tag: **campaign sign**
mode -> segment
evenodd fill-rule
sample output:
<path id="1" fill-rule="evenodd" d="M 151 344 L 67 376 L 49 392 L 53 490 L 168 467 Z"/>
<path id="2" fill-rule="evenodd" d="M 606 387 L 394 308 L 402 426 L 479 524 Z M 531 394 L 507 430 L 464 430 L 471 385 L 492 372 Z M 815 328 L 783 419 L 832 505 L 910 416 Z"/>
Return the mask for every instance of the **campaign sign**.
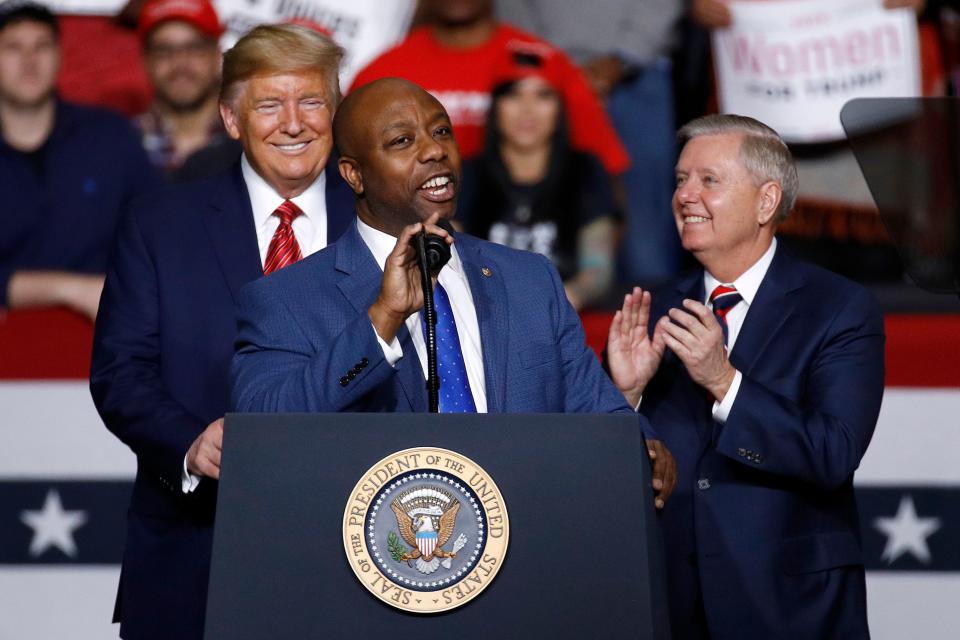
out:
<path id="1" fill-rule="evenodd" d="M 774 127 L 787 142 L 814 143 L 845 139 L 839 116 L 841 108 L 850 99 L 861 97 L 912 97 L 920 94 L 919 48 L 915 13 L 908 9 L 885 10 L 881 0 L 800 0 L 744 1 L 730 2 L 734 26 L 714 32 L 713 47 L 721 112 L 752 116 Z"/>

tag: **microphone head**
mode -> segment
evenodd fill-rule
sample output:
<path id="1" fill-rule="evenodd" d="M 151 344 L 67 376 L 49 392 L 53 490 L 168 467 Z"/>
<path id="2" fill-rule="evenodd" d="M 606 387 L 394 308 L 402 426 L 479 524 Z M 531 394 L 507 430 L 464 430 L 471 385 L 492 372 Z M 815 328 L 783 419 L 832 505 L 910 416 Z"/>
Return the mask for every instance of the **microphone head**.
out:
<path id="1" fill-rule="evenodd" d="M 427 235 L 425 239 L 425 249 L 428 266 L 432 272 L 437 272 L 451 259 L 451 250 L 446 241 L 438 236 L 432 235 Z"/>
<path id="2" fill-rule="evenodd" d="M 425 251 L 429 268 L 434 273 L 438 272 L 451 258 L 451 252 L 450 245 L 442 238 L 435 235 L 425 234 Z M 442 219 L 436 224 L 452 235 L 454 232 L 452 225 L 446 219 Z"/>

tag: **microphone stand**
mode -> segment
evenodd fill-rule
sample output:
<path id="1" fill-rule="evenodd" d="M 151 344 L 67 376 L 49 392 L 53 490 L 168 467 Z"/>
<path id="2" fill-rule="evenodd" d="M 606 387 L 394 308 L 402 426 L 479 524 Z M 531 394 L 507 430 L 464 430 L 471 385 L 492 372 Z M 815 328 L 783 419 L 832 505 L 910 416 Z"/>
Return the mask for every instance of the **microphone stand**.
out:
<path id="1" fill-rule="evenodd" d="M 421 282 L 424 300 L 424 322 L 426 329 L 425 336 L 427 352 L 427 385 L 429 413 L 439 413 L 439 399 L 438 395 L 440 382 L 437 367 L 436 323 L 437 319 L 434 303 L 432 282 L 426 247 L 425 232 L 416 235 L 418 264 L 421 272 Z"/>

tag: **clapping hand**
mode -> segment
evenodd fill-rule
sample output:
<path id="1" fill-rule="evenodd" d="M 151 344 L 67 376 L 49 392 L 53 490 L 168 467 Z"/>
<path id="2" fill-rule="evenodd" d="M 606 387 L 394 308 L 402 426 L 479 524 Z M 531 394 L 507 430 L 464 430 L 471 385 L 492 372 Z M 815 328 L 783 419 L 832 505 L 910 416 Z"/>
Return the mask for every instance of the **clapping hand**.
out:
<path id="1" fill-rule="evenodd" d="M 709 391 L 718 402 L 722 401 L 735 376 L 735 370 L 728 360 L 723 331 L 712 311 L 704 305 L 694 300 L 687 299 L 683 301 L 683 309 L 672 308 L 657 324 L 657 331 L 663 331 L 666 346 L 674 352 L 684 365 L 692 380 Z"/>
<path id="2" fill-rule="evenodd" d="M 607 362 L 612 380 L 631 406 L 636 407 L 647 384 L 654 375 L 659 367 L 665 348 L 664 335 L 658 327 L 651 339 L 648 333 L 648 326 L 651 303 L 651 294 L 636 286 L 632 292 L 625 295 L 622 308 L 616 312 L 609 331 L 607 345 Z"/>

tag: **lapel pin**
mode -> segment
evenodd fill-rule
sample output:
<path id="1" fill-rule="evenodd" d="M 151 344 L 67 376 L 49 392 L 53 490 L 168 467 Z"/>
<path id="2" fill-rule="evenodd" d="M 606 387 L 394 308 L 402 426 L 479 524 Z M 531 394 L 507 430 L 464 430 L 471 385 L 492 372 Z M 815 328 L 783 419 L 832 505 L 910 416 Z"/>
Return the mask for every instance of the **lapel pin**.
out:
<path id="1" fill-rule="evenodd" d="M 486 277 L 491 277 L 492 275 L 492 270 L 488 267 L 485 266 L 481 268 L 481 270 L 482 274 Z"/>

